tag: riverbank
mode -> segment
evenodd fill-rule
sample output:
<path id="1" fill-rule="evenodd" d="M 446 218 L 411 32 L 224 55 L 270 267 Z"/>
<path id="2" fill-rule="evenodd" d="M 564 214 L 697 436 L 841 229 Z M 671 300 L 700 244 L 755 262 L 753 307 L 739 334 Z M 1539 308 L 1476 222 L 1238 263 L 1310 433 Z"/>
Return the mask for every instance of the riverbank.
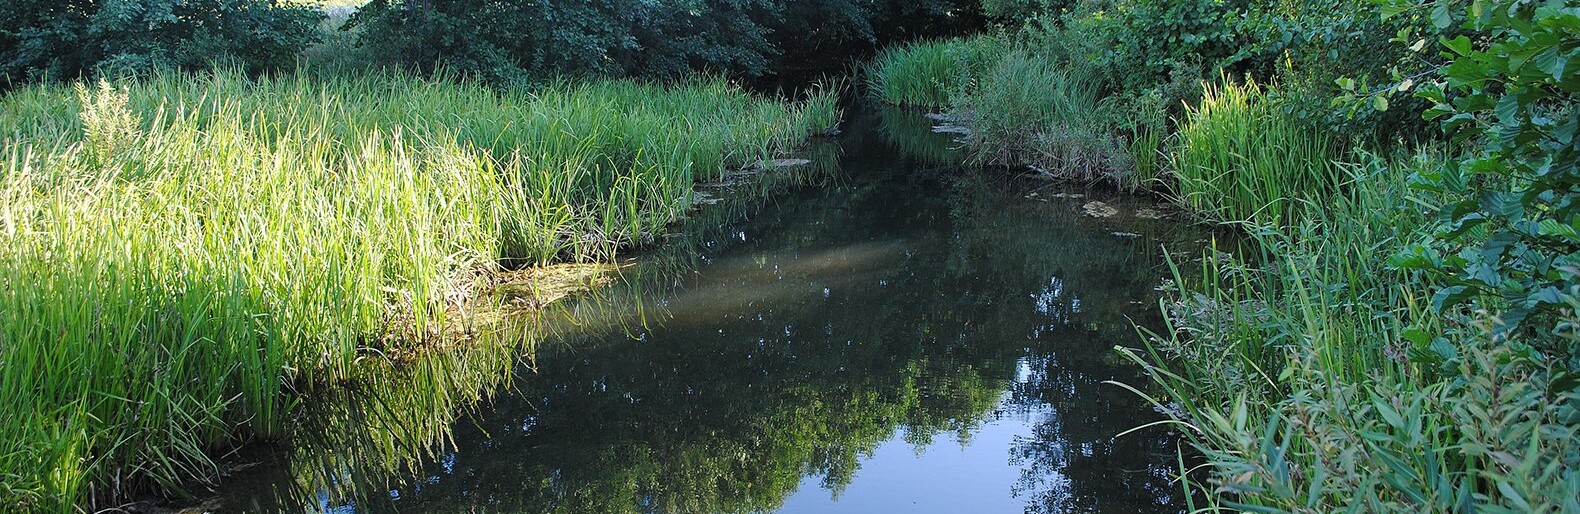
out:
<path id="1" fill-rule="evenodd" d="M 218 70 L 197 76 L 161 75 L 113 84 L 47 85 L 18 88 L 0 99 L 0 140 L 6 148 L 0 183 L 0 331 L 6 343 L 0 408 L 18 420 L 0 427 L 0 440 L 17 442 L 0 459 L 0 490 L 9 509 L 62 512 L 152 490 L 169 492 L 216 477 L 215 451 L 282 433 L 303 384 L 346 382 L 366 360 L 415 351 L 453 330 L 466 330 L 498 269 L 563 262 L 607 262 L 622 248 L 646 244 L 692 208 L 695 185 L 782 155 L 838 122 L 835 92 L 821 89 L 798 103 L 753 96 L 722 80 L 701 78 L 662 87 L 633 81 L 566 82 L 502 92 L 459 80 L 371 72 L 323 78 L 304 72 L 254 78 Z"/>
<path id="2" fill-rule="evenodd" d="M 606 513 L 662 510 L 690 512 L 966 511 L 1077 510 L 1169 513 L 1182 511 L 1184 498 L 1170 483 L 1178 432 L 1162 429 L 1117 439 L 1111 436 L 1140 420 L 1163 419 L 1144 400 L 1104 382 L 1139 380 L 1142 370 L 1109 351 L 1134 335 L 1133 322 L 1160 328 L 1154 287 L 1169 271 L 1158 245 L 1193 254 L 1205 232 L 1177 222 L 1153 200 L 944 164 L 925 145 L 946 145 L 918 114 L 854 107 L 839 136 L 811 148 L 810 187 L 768 185 L 766 202 L 728 193 L 697 212 L 605 287 L 544 312 L 545 322 L 565 321 L 528 360 L 506 374 L 508 386 L 456 414 L 429 415 L 427 398 L 448 399 L 453 392 L 419 393 L 468 381 L 401 384 L 330 399 L 273 455 L 238 459 L 250 466 L 227 479 L 210 511 L 464 512 L 488 510 Z M 493 376 L 500 361 L 463 359 L 490 372 L 453 371 L 442 376 Z M 430 446 L 406 429 L 447 421 Z M 1096 201 L 1109 206 L 1108 217 L 1094 217 L 1081 207 Z M 838 165 L 837 174 L 811 172 L 824 162 Z"/>
<path id="3" fill-rule="evenodd" d="M 1460 199 L 1521 182 L 1498 176 L 1467 186 L 1459 160 L 1494 166 L 1478 149 L 1488 140 L 1446 138 L 1387 109 L 1390 99 L 1414 107 L 1402 81 L 1370 97 L 1354 78 L 1380 73 L 1374 59 L 1413 52 L 1364 36 L 1342 42 L 1358 52 L 1336 63 L 1317 42 L 1309 50 L 1286 40 L 1277 65 L 1262 68 L 1255 36 L 1276 31 L 1238 33 L 1237 23 L 1283 22 L 1298 43 L 1319 16 L 1257 11 L 1244 16 L 1221 4 L 1181 23 L 1178 18 L 1196 13 L 1159 5 L 1115 12 L 1030 13 L 1025 28 L 967 39 L 920 43 L 888 50 L 868 70 L 869 88 L 879 99 L 941 112 L 939 131 L 955 133 L 977 163 L 1031 169 L 1055 178 L 1103 181 L 1168 197 L 1205 222 L 1237 226 L 1255 242 L 1249 259 L 1213 250 L 1199 267 L 1175 268 L 1173 299 L 1162 305 L 1171 327 L 1146 336 L 1145 349 L 1121 348 L 1168 390 L 1155 399 L 1203 452 L 1212 479 L 1185 485 L 1213 492 L 1211 506 L 1250 511 L 1328 512 L 1359 507 L 1375 511 L 1486 509 L 1525 512 L 1580 511 L 1579 390 L 1576 386 L 1575 292 L 1556 270 L 1549 296 L 1537 300 L 1517 270 L 1565 260 L 1523 249 L 1512 266 L 1502 259 L 1510 244 L 1529 244 L 1535 233 L 1504 233 L 1502 246 L 1479 246 L 1488 233 L 1469 229 L 1481 220 L 1519 216 Z M 1421 34 L 1423 20 L 1388 18 L 1366 7 L 1345 6 L 1369 30 Z M 1459 249 L 1486 260 L 1468 281 L 1453 275 Z M 1450 219 L 1477 213 L 1445 228 L 1434 215 L 1440 207 Z M 1540 153 L 1524 162 L 1508 156 L 1510 169 L 1541 164 Z M 1344 103 L 1367 102 L 1356 117 L 1344 118 Z M 1546 209 L 1557 228 L 1575 221 Z M 1221 62 L 1213 76 L 1191 65 Z M 1469 41 L 1457 53 L 1472 55 Z"/>

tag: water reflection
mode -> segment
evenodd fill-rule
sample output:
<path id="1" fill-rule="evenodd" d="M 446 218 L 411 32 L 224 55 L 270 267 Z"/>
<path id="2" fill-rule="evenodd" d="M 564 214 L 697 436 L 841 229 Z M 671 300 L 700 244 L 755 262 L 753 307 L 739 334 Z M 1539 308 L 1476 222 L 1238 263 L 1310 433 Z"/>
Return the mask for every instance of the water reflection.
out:
<path id="1" fill-rule="evenodd" d="M 465 410 L 468 396 L 444 394 L 408 412 L 396 404 L 372 426 L 367 421 L 371 395 L 346 404 L 363 407 L 310 410 L 325 430 L 364 434 L 356 437 L 308 437 L 248 473 L 214 508 L 233 511 L 460 512 L 1177 512 L 1183 503 L 1170 479 L 1176 438 L 1160 429 L 1114 439 L 1116 433 L 1157 418 L 1144 401 L 1104 380 L 1142 383 L 1137 370 L 1116 358 L 1112 346 L 1135 343 L 1132 321 L 1149 324 L 1162 266 L 1158 245 L 1182 238 L 1170 224 L 1125 217 L 1097 220 L 1080 215 L 1079 202 L 1032 200 L 1028 191 L 1052 185 L 1015 183 L 948 167 L 923 168 L 913 158 L 941 163 L 943 154 L 913 157 L 880 142 L 873 127 L 907 123 L 902 115 L 868 113 L 847 128 L 841 181 L 784 195 L 765 205 L 720 206 L 651 255 L 602 296 L 567 305 L 546 323 L 558 331 L 513 378 L 500 372 L 497 354 L 438 368 L 425 381 L 388 384 L 391 390 L 426 399 L 433 389 L 462 389 L 490 399 Z M 1115 198 L 1122 210 L 1142 208 Z"/>

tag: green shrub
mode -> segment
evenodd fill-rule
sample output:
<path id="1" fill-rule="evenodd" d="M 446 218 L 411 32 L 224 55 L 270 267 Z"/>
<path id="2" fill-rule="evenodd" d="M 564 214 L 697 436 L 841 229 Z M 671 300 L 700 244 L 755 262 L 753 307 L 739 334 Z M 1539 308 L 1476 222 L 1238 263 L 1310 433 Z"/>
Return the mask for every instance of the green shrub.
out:
<path id="1" fill-rule="evenodd" d="M 1469 13 L 1467 25 L 1485 35 L 1474 40 L 1463 36 L 1442 43 L 1453 57 L 1438 83 L 1426 85 L 1419 94 L 1435 104 L 1426 116 L 1442 120 L 1443 128 L 1458 141 L 1477 145 L 1474 151 L 1440 170 L 1427 170 L 1413 179 L 1416 185 L 1427 193 L 1445 197 L 1439 212 L 1440 227 L 1432 240 L 1399 257 L 1399 265 L 1438 272 L 1449 282 L 1432 300 L 1443 310 L 1480 298 L 1478 305 L 1498 312 L 1501 331 L 1515 330 L 1530 316 L 1556 313 L 1580 294 L 1580 150 L 1580 109 L 1580 66 L 1567 66 L 1580 46 L 1580 9 L 1568 6 L 1501 1 Z M 1553 318 L 1540 321 L 1536 334 L 1546 334 L 1559 325 Z M 1564 356 L 1580 353 L 1573 348 L 1559 348 Z"/>
<path id="2" fill-rule="evenodd" d="M 255 71 L 287 65 L 318 36 L 316 25 L 322 15 L 319 11 L 301 6 L 284 6 L 272 0 L 138 0 L 111 2 L 88 0 L 10 0 L 0 4 L 0 86 L 41 78 L 72 79 L 104 66 L 119 71 L 143 71 L 157 67 L 200 69 L 219 61 L 228 61 Z"/>
<path id="3" fill-rule="evenodd" d="M 1292 116 L 1337 134 L 1370 144 L 1411 144 L 1435 136 L 1419 114 L 1429 105 L 1406 94 L 1393 94 L 1401 88 L 1410 90 L 1411 85 L 1404 80 L 1421 80 L 1440 60 L 1427 51 L 1426 45 L 1414 47 L 1413 42 L 1432 40 L 1444 34 L 1422 16 L 1385 16 L 1380 2 L 1365 0 L 1305 0 L 1290 3 L 1287 10 L 1271 13 L 1264 25 L 1266 38 L 1286 41 L 1277 75 L 1282 86 L 1280 103 Z M 1389 107 L 1383 111 L 1373 108 L 1374 95 L 1385 96 Z M 1367 98 L 1346 98 L 1352 101 L 1335 101 L 1359 93 Z"/>
<path id="4" fill-rule="evenodd" d="M 1141 0 L 1136 1 L 1092 2 L 1063 16 L 1063 25 L 1071 28 L 1094 54 L 1089 56 L 1106 74 L 1105 78 L 1124 90 L 1139 91 L 1174 80 L 1176 76 L 1207 79 L 1216 69 L 1239 75 L 1250 70 L 1247 62 L 1263 60 L 1260 49 L 1244 31 L 1248 2 L 1241 0 L 1196 0 L 1165 2 Z"/>
<path id="5" fill-rule="evenodd" d="M 981 0 L 983 14 L 989 18 L 1006 24 L 1019 25 L 1045 16 L 1056 15 L 1077 3 L 1079 0 Z"/>

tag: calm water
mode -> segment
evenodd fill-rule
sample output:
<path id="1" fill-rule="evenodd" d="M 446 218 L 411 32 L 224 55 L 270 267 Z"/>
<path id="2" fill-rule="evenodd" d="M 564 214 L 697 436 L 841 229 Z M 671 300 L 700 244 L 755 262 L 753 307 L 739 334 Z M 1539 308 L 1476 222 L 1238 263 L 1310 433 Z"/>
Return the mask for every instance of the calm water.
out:
<path id="1" fill-rule="evenodd" d="M 924 120 L 911 114 L 864 112 L 847 125 L 837 172 L 822 185 L 798 187 L 762 203 L 711 206 L 668 244 L 643 256 L 624 282 L 564 309 L 556 337 L 541 345 L 530 363 L 512 367 L 500 352 L 453 358 L 425 368 L 425 377 L 313 400 L 295 446 L 260 450 L 206 509 L 224 512 L 786 512 L 1180 512 L 1185 499 L 1170 475 L 1176 467 L 1177 436 L 1159 428 L 1115 438 L 1116 433 L 1161 418 L 1143 399 L 1105 380 L 1145 385 L 1136 368 L 1115 354 L 1114 345 L 1139 346 L 1133 324 L 1157 326 L 1157 289 L 1166 271 L 1161 248 L 1185 252 L 1200 236 L 1172 221 L 1152 219 L 1150 202 L 954 166 L 945 139 L 930 133 Z M 1082 214 L 1082 205 L 1096 198 L 1117 208 L 1118 215 L 1099 219 Z M 491 398 L 469 409 L 466 395 L 490 391 Z"/>

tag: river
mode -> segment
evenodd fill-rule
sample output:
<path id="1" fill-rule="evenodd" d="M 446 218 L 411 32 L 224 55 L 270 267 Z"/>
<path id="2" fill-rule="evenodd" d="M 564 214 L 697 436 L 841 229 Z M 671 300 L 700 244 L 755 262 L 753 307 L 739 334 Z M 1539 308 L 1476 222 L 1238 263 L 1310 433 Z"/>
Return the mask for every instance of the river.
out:
<path id="1" fill-rule="evenodd" d="M 412 377 L 308 397 L 290 443 L 253 448 L 233 458 L 242 464 L 203 510 L 219 512 L 677 512 L 881 513 L 1056 512 L 1164 513 L 1185 510 L 1185 494 L 1175 479 L 1182 440 L 1165 426 L 1118 434 L 1164 417 L 1148 401 L 1113 381 L 1145 389 L 1147 378 L 1114 347 L 1141 347 L 1136 325 L 1156 330 L 1162 325 L 1158 302 L 1168 269 L 1163 253 L 1194 254 L 1205 234 L 1177 220 L 1158 202 L 1099 187 L 1064 184 L 961 166 L 952 142 L 916 113 L 866 108 L 853 111 L 842 135 L 817 149 L 816 176 L 760 196 L 708 206 L 667 241 L 640 254 L 612 285 L 553 308 L 551 335 L 535 338 L 531 358 L 516 360 L 519 344 L 461 354 L 421 366 Z"/>

